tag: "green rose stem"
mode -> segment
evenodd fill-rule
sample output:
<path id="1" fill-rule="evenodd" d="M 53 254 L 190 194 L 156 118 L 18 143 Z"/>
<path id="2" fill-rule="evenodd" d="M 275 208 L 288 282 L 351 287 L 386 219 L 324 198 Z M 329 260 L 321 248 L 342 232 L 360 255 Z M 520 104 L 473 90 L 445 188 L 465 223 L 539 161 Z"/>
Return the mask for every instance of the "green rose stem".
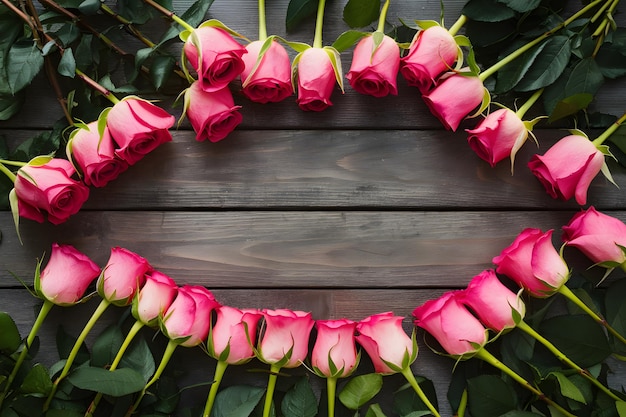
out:
<path id="1" fill-rule="evenodd" d="M 76 340 L 72 349 L 69 354 L 65 364 L 61 372 L 54 382 L 47 398 L 43 406 L 43 411 L 46 412 L 49 408 L 52 400 L 56 393 L 59 384 L 67 375 L 85 339 L 97 321 L 111 304 L 108 300 L 102 299 L 100 303 L 83 329 Z"/>
<path id="2" fill-rule="evenodd" d="M 544 90 L 543 88 L 534 92 L 524 104 L 515 112 L 517 116 L 521 119 L 523 118 L 525 114 L 539 98 L 543 92 Z"/>
<path id="3" fill-rule="evenodd" d="M 484 348 L 480 348 L 476 353 L 474 357 L 478 358 L 486 362 L 500 370 L 509 376 L 525 388 L 535 394 L 538 398 L 557 410 L 565 416 L 570 417 L 576 417 L 575 415 L 569 412 L 544 394 L 544 393 L 532 385 L 522 377 L 504 364 L 498 359 L 486 350 Z"/>
<path id="4" fill-rule="evenodd" d="M 617 120 L 599 136 L 591 142 L 597 147 L 603 144 L 603 142 L 615 132 L 626 120 L 626 113 L 625 113 Z M 622 264 L 622 268 L 626 267 Z"/>
<path id="5" fill-rule="evenodd" d="M 16 176 L 11 170 L 6 167 L 5 163 L 7 163 L 7 161 L 3 161 L 1 162 L 0 163 L 0 172 L 4 173 L 14 184 L 15 182 L 17 177 Z"/>
<path id="6" fill-rule="evenodd" d="M 259 26 L 259 40 L 263 41 L 268 37 L 267 33 L 266 24 L 265 1 L 266 0 L 258 0 L 258 4 Z"/>
<path id="7" fill-rule="evenodd" d="M 592 37 L 596 37 L 603 36 L 605 33 L 607 25 L 610 25 L 612 20 L 612 19 L 608 17 L 612 15 L 620 0 L 614 0 L 611 2 L 606 4 L 595 14 L 591 20 L 591 22 L 595 21 L 603 13 L 605 8 L 607 8 L 605 17 L 599 25 L 592 35 Z"/>
<path id="8" fill-rule="evenodd" d="M 429 400 L 417 382 L 412 372 L 410 366 L 401 371 L 402 374 L 406 379 L 412 387 L 418 396 L 424 403 L 435 417 L 440 417 L 440 415 L 436 409 Z"/>
<path id="9" fill-rule="evenodd" d="M 316 48 L 322 48 L 323 46 L 322 30 L 323 24 L 324 13 L 325 5 L 325 0 L 319 0 L 318 5 L 314 36 L 313 47 Z"/>
<path id="10" fill-rule="evenodd" d="M 186 30 L 192 32 L 196 29 L 190 25 L 182 19 L 175 14 L 176 13 L 165 8 L 153 0 L 144 0 L 145 3 L 151 6 L 161 13 L 181 26 Z"/>
<path id="11" fill-rule="evenodd" d="M 24 346 L 18 357 L 10 374 L 5 382 L 5 386 L 3 391 L 0 395 L 0 410 L 5 399 L 14 380 L 20 368 L 27 356 L 29 350 L 44 320 L 53 306 L 55 304 L 48 300 L 44 300 L 43 304 L 33 325 L 27 338 Z"/>
<path id="12" fill-rule="evenodd" d="M 457 32 L 463 27 L 467 20 L 467 17 L 464 15 L 460 15 L 456 22 L 452 25 L 448 31 L 452 36 L 456 35 Z"/>
<path id="13" fill-rule="evenodd" d="M 335 406 L 336 396 L 336 389 L 337 377 L 328 377 L 326 385 L 327 385 L 327 399 L 328 413 L 328 417 L 334 417 Z"/>
<path id="14" fill-rule="evenodd" d="M 582 368 L 568 358 L 568 357 L 549 341 L 542 336 L 526 323 L 522 320 L 515 326 L 538 341 L 543 345 L 563 363 L 575 370 L 602 391 L 614 400 L 616 401 L 625 402 L 606 387 L 590 374 L 587 370 Z"/>
<path id="15" fill-rule="evenodd" d="M 270 364 L 270 372 L 268 380 L 266 395 L 264 404 L 263 413 L 262 417 L 270 417 L 273 396 L 276 384 L 278 374 L 281 368 L 281 367 L 275 364 Z M 325 0 L 321 0 L 322 4 Z"/>
<path id="16" fill-rule="evenodd" d="M 224 374 L 228 366 L 227 362 L 218 360 L 217 362 L 213 380 L 207 399 L 203 413 L 203 417 L 209 417 L 211 413 L 212 408 L 214 404 L 217 393 Z"/>
<path id="17" fill-rule="evenodd" d="M 381 10 L 378 24 L 377 28 L 377 32 L 380 32 L 384 34 L 384 30 L 386 21 L 386 17 L 390 3 L 390 0 L 386 0 Z"/>

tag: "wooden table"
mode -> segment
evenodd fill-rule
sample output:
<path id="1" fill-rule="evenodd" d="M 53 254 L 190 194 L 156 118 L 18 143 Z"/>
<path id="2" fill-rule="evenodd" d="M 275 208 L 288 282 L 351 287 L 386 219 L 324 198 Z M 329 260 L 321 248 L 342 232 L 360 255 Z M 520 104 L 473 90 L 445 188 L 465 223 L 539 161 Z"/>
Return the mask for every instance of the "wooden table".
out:
<path id="1" fill-rule="evenodd" d="M 321 113 L 300 112 L 292 98 L 277 104 L 257 105 L 236 94 L 236 103 L 243 106 L 244 123 L 220 143 L 196 142 L 188 124 L 173 132 L 173 142 L 166 143 L 103 189 L 93 189 L 83 210 L 60 226 L 21 221 L 22 246 L 17 239 L 10 212 L 0 212 L 0 308 L 13 315 L 23 333 L 31 327 L 37 302 L 10 274 L 31 282 L 37 259 L 50 250 L 51 242 L 71 243 L 103 267 L 113 246 L 121 246 L 143 255 L 155 268 L 173 277 L 180 284 L 200 284 L 210 288 L 221 303 L 238 307 L 285 308 L 311 311 L 315 319 L 347 317 L 356 320 L 387 310 L 404 316 L 407 332 L 412 328 L 411 311 L 418 305 L 451 289 L 464 287 L 474 275 L 492 266 L 491 260 L 525 227 L 555 229 L 555 239 L 560 236 L 559 230 L 580 207 L 574 202 L 553 201 L 525 166 L 532 153 L 542 153 L 565 133 L 544 123 L 535 131 L 541 146 L 528 142 L 518 154 L 514 176 L 507 161 L 492 168 L 470 151 L 463 128 L 456 133 L 445 131 L 424 105 L 416 89 L 409 87 L 399 76 L 399 95 L 380 99 L 358 94 L 346 84 L 346 93 L 334 92 L 334 106 Z M 0 125 L 1 132 L 17 144 L 37 131 L 47 130 L 62 114 L 41 78 L 30 89 L 26 111 Z M 60 322 L 70 333 L 79 331 L 95 303 L 54 311 L 41 332 L 43 361 L 48 365 L 56 361 L 53 337 Z M 257 34 L 256 1 L 216 1 L 208 14 L 253 38 Z M 454 361 L 432 354 L 420 341 L 421 350 L 413 371 L 434 381 L 444 415 L 450 411 L 444 396 Z M 626 194 L 599 176 L 589 190 L 589 205 L 626 221 Z M 388 19 L 410 15 L 417 19 L 439 19 L 439 1 L 393 1 Z M 598 95 L 596 108 L 618 115 L 624 110 L 624 82 L 610 84 Z M 212 362 L 199 351 L 180 353 L 184 368 L 192 380 L 210 379 Z M 324 35 L 330 41 L 347 28 L 340 18 L 343 2 L 328 2 Z M 284 18 L 287 1 L 281 0 L 268 4 L 268 33 L 285 35 Z M 446 1 L 446 22 L 449 26 L 461 12 L 462 1 Z M 288 38 L 311 43 L 313 24 L 306 23 Z M 616 183 L 626 187 L 626 170 L 608 161 Z M 108 312 L 100 326 L 116 321 L 123 309 Z M 186 401 L 201 401 L 205 389 L 199 389 Z M 342 54 L 344 71 L 348 71 L 351 53 Z M 171 110 L 178 117 L 180 107 Z"/>

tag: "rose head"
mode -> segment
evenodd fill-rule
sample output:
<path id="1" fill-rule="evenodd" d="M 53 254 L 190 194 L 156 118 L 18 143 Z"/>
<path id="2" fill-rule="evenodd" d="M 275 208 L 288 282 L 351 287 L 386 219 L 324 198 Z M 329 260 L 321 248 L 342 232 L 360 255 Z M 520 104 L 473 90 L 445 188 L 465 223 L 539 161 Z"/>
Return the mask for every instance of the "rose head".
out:
<path id="1" fill-rule="evenodd" d="M 299 54 L 299 60 L 297 64 L 297 88 L 298 94 L 297 103 L 302 110 L 309 111 L 322 111 L 333 104 L 330 100 L 336 81 L 336 75 L 328 53 L 322 48 L 310 48 Z"/>
<path id="2" fill-rule="evenodd" d="M 623 265 L 626 261 L 626 224 L 618 219 L 600 212 L 596 211 L 593 206 L 588 209 L 575 214 L 567 225 L 563 227 L 563 233 L 562 238 L 565 243 L 570 246 L 576 247 L 595 263 L 609 267 L 615 267 L 619 265 Z"/>
<path id="3" fill-rule="evenodd" d="M 107 126 L 114 141 L 117 145 L 116 154 L 130 165 L 134 164 L 161 144 L 173 140 L 169 130 L 175 122 L 175 118 L 164 110 L 145 100 L 135 97 L 130 97 L 122 100 L 113 106 L 107 116 Z"/>
<path id="4" fill-rule="evenodd" d="M 440 79 L 436 87 L 422 96 L 431 113 L 439 119 L 446 129 L 456 131 L 461 121 L 480 105 L 484 98 L 485 94 L 485 89 L 481 80 L 476 76 L 468 76 L 458 74 L 454 74 Z"/>
<path id="5" fill-rule="evenodd" d="M 246 52 L 245 47 L 235 41 L 231 35 L 224 29 L 207 25 L 201 25 L 190 34 L 185 43 L 183 49 L 185 56 L 198 75 L 199 86 L 205 91 L 211 92 L 223 89 L 243 71 L 245 66 L 242 57 Z"/>
<path id="6" fill-rule="evenodd" d="M 100 268 L 88 257 L 70 245 L 61 245 L 53 243 L 49 260 L 45 268 L 39 273 L 39 264 L 35 276 L 34 289 L 38 296 L 60 306 L 67 306 L 76 304 L 81 298 L 91 283 L 100 274 Z"/>
<path id="7" fill-rule="evenodd" d="M 67 153 L 71 158 L 72 162 L 78 166 L 83 175 L 84 181 L 86 185 L 91 185 L 95 187 L 103 187 L 109 182 L 115 179 L 128 168 L 128 163 L 121 159 L 115 155 L 115 144 L 112 139 L 108 128 L 105 128 L 101 137 L 98 131 L 97 122 L 91 122 L 84 128 L 78 128 L 72 133 L 67 145 Z"/>
<path id="8" fill-rule="evenodd" d="M 113 247 L 107 264 L 98 278 L 97 287 L 97 291 L 101 297 L 116 305 L 124 306 L 130 304 L 138 291 L 145 282 L 145 274 L 151 270 L 151 266 L 144 258 L 133 252 L 124 248 L 117 247 Z"/>
<path id="9" fill-rule="evenodd" d="M 258 344 L 257 353 L 258 358 L 263 362 L 272 365 L 288 368 L 293 368 L 299 366 L 307 356 L 310 333 L 314 324 L 311 313 L 300 311 L 294 311 L 285 309 L 269 310 L 262 310 L 265 324 L 264 330 L 261 336 Z"/>
<path id="10" fill-rule="evenodd" d="M 317 335 L 311 356 L 311 364 L 315 372 L 320 376 L 337 378 L 349 376 L 357 367 L 359 359 L 359 355 L 357 354 L 355 334 L 357 323 L 353 321 L 345 319 L 338 319 L 336 320 L 319 320 L 315 323 L 317 331 Z"/>
<path id="11" fill-rule="evenodd" d="M 385 35 L 380 45 L 374 51 L 374 36 L 366 36 L 358 43 L 354 50 L 352 64 L 349 72 L 345 75 L 353 89 L 360 93 L 377 97 L 383 97 L 389 94 L 397 95 L 397 78 L 400 62 L 400 50 L 394 39 Z"/>
<path id="12" fill-rule="evenodd" d="M 509 109 L 499 109 L 489 114 L 475 129 L 467 130 L 468 134 L 468 142 L 471 149 L 482 159 L 486 161 L 493 167 L 498 162 L 510 156 L 512 166 L 516 154 L 528 137 L 528 130 L 516 113 Z"/>
<path id="13" fill-rule="evenodd" d="M 204 287 L 191 285 L 186 285 L 178 288 L 176 297 L 165 313 L 162 323 L 162 329 L 165 335 L 171 340 L 183 346 L 190 347 L 196 346 L 206 340 L 209 330 L 211 322 L 211 312 L 220 305 L 215 299 L 211 292 Z"/>
<path id="14" fill-rule="evenodd" d="M 217 310 L 217 319 L 215 324 L 211 329 L 208 338 L 208 350 L 210 355 L 216 359 L 231 364 L 239 364 L 247 362 L 254 357 L 253 347 L 256 343 L 257 329 L 257 325 L 259 321 L 263 316 L 260 311 L 253 309 L 239 309 L 227 306 L 220 306 Z"/>
<path id="15" fill-rule="evenodd" d="M 510 290 L 499 280 L 494 271 L 490 269 L 482 272 L 474 277 L 470 282 L 466 289 L 462 291 L 462 302 L 473 310 L 485 326 L 497 332 L 507 329 L 515 328 L 516 324 L 514 317 L 523 318 L 525 314 L 525 305 L 518 295 Z"/>
<path id="16" fill-rule="evenodd" d="M 443 294 L 440 298 L 428 301 L 415 309 L 412 314 L 415 318 L 415 324 L 425 330 L 434 337 L 448 354 L 457 357 L 470 356 L 487 343 L 487 331 L 476 317 L 462 304 L 461 299 L 463 295 L 460 291 L 451 291 Z"/>
<path id="17" fill-rule="evenodd" d="M 374 366 L 375 372 L 382 374 L 390 374 L 400 372 L 410 366 L 416 359 L 418 352 L 417 345 L 413 339 L 407 335 L 402 326 L 403 316 L 394 316 L 392 312 L 386 312 L 373 315 L 365 318 L 358 323 L 356 329 L 357 333 L 356 340 L 365 350 L 370 358 Z"/>
<path id="18" fill-rule="evenodd" d="M 543 233 L 540 229 L 526 228 L 519 234 L 511 245 L 503 250 L 500 255 L 493 258 L 493 263 L 497 266 L 496 271 L 507 276 L 535 297 L 546 297 L 551 295 L 561 287 L 569 278 L 568 266 L 554 247 L 551 240 L 553 229 Z"/>
<path id="19" fill-rule="evenodd" d="M 571 135 L 563 138 L 554 145 L 543 155 L 534 155 L 528 163 L 530 170 L 539 180 L 545 188 L 547 193 L 553 198 L 568 200 L 575 197 L 577 203 L 581 205 L 586 204 L 587 192 L 592 181 L 600 171 L 604 163 L 604 154 L 596 148 L 594 144 L 584 136 L 576 135 Z"/>
<path id="20" fill-rule="evenodd" d="M 242 115 L 237 111 L 242 107 L 234 105 L 234 101 L 231 93 L 228 88 L 211 92 L 207 92 L 201 89 L 200 85 L 196 80 L 187 90 L 185 94 L 185 99 L 186 115 L 196 133 L 196 141 L 203 141 L 207 139 L 212 142 L 217 142 L 225 138 L 242 120 Z"/>
<path id="21" fill-rule="evenodd" d="M 46 212 L 48 221 L 56 225 L 63 223 L 72 215 L 78 212 L 89 196 L 89 188 L 82 183 L 71 178 L 75 173 L 75 168 L 65 159 L 54 158 L 41 165 L 29 164 L 20 168 L 17 172 L 14 188 L 17 201 L 19 216 L 42 223 Z"/>
<path id="22" fill-rule="evenodd" d="M 259 60 L 261 49 L 265 42 L 259 40 L 249 43 L 246 47 L 247 53 L 243 57 L 245 67 L 241 75 L 243 94 L 252 101 L 260 103 L 279 102 L 293 94 L 293 88 L 291 80 L 291 64 L 289 56 L 285 49 L 281 44 L 274 40 L 269 40 L 270 45 Z"/>
<path id="23" fill-rule="evenodd" d="M 173 279 L 158 271 L 148 271 L 145 275 L 145 282 L 132 302 L 132 314 L 134 318 L 146 325 L 153 327 L 158 324 L 158 320 L 164 316 L 164 313 L 172 302 L 177 292 L 177 286 Z"/>
<path id="24" fill-rule="evenodd" d="M 400 67 L 400 73 L 406 80 L 408 85 L 418 87 L 421 93 L 426 93 L 433 85 L 438 76 L 444 72 L 452 68 L 457 59 L 459 49 L 452 35 L 444 28 L 440 26 L 432 26 L 427 29 L 418 31 L 414 37 L 409 48 L 408 54 L 401 58 Z"/>

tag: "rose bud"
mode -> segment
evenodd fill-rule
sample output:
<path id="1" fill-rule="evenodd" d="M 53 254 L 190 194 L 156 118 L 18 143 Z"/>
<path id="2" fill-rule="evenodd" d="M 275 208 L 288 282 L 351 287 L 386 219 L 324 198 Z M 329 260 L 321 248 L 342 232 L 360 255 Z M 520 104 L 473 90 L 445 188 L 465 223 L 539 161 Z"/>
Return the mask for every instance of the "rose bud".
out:
<path id="1" fill-rule="evenodd" d="M 279 102 L 293 94 L 293 88 L 291 80 L 291 64 L 289 56 L 284 47 L 279 43 L 273 39 L 269 40 L 270 46 L 259 60 L 259 56 L 262 47 L 266 41 L 253 41 L 246 46 L 247 53 L 243 57 L 245 67 L 241 74 L 242 90 L 243 94 L 252 101 L 260 103 Z"/>
<path id="2" fill-rule="evenodd" d="M 217 310 L 217 319 L 215 324 L 210 331 L 208 338 L 208 353 L 214 358 L 229 364 L 241 364 L 247 362 L 254 357 L 253 347 L 256 343 L 257 329 L 257 325 L 259 321 L 263 316 L 259 310 L 253 309 L 245 309 L 241 310 L 233 307 L 225 306 L 220 306 Z"/>
<path id="3" fill-rule="evenodd" d="M 265 329 L 259 340 L 257 352 L 259 360 L 268 364 L 288 368 L 300 367 L 307 355 L 310 333 L 314 324 L 311 313 L 300 311 L 295 311 L 284 309 L 270 310 L 265 310 L 261 311 L 265 320 Z"/>
<path id="4" fill-rule="evenodd" d="M 384 34 L 382 43 L 374 50 L 374 36 L 366 36 L 356 46 L 353 53 L 353 58 L 350 70 L 347 74 L 346 77 L 354 90 L 360 93 L 377 97 L 383 97 L 389 94 L 397 95 L 397 78 L 400 62 L 400 51 L 398 46 L 394 39 Z"/>
<path id="5" fill-rule="evenodd" d="M 334 69 L 327 51 L 322 48 L 309 48 L 300 54 L 297 63 L 297 82 L 298 94 L 297 103 L 302 110 L 309 111 L 322 111 L 333 104 L 330 100 L 336 81 L 336 77 Z"/>
<path id="6" fill-rule="evenodd" d="M 551 240 L 553 229 L 543 233 L 540 229 L 526 228 L 519 234 L 511 245 L 503 250 L 500 255 L 493 258 L 493 263 L 497 265 L 496 272 L 506 275 L 535 297 L 546 297 L 551 295 L 561 287 L 569 278 L 568 266 L 554 247 Z"/>
<path id="7" fill-rule="evenodd" d="M 203 141 L 207 139 L 212 142 L 216 142 L 223 139 L 234 130 L 237 125 L 242 122 L 242 115 L 237 111 L 242 107 L 234 105 L 234 101 L 231 93 L 228 88 L 211 92 L 206 92 L 200 88 L 200 85 L 196 80 L 187 90 L 185 94 L 185 112 L 195 132 L 197 141 Z"/>
<path id="8" fill-rule="evenodd" d="M 146 272 L 145 277 L 145 282 L 132 302 L 132 307 L 131 311 L 134 318 L 144 324 L 153 327 L 157 326 L 159 318 L 164 318 L 164 313 L 169 307 L 177 293 L 177 286 L 172 278 L 158 271 L 155 270 Z"/>
<path id="9" fill-rule="evenodd" d="M 151 266 L 144 258 L 133 252 L 124 248 L 116 247 L 111 248 L 109 260 L 99 277 L 97 283 L 97 291 L 102 298 L 116 305 L 123 306 L 130 304 L 138 291 L 145 282 L 145 274 L 151 270 Z"/>
<path id="10" fill-rule="evenodd" d="M 200 286 L 185 285 L 179 288 L 176 297 L 165 313 L 162 325 L 162 329 L 166 336 L 172 341 L 182 346 L 191 347 L 196 346 L 206 340 L 209 330 L 211 322 L 211 312 L 219 306 L 212 293 L 204 287 Z"/>
<path id="11" fill-rule="evenodd" d="M 359 355 L 357 354 L 355 334 L 357 323 L 353 321 L 345 319 L 339 319 L 335 320 L 318 320 L 315 324 L 317 330 L 317 334 L 311 357 L 311 364 L 315 372 L 320 376 L 328 378 L 341 378 L 349 376 L 357 367 L 359 360 Z"/>
<path id="12" fill-rule="evenodd" d="M 161 144 L 173 140 L 168 129 L 174 125 L 175 118 L 164 110 L 145 100 L 135 97 L 127 97 L 113 106 L 107 116 L 106 124 L 114 141 L 117 145 L 116 154 L 130 165 L 134 164 Z"/>
<path id="13" fill-rule="evenodd" d="M 568 200 L 575 197 L 577 203 L 581 205 L 586 204 L 587 192 L 592 181 L 600 171 L 605 161 L 603 153 L 586 137 L 578 135 L 571 135 L 563 138 L 554 145 L 542 156 L 535 154 L 528 163 L 528 167 L 544 186 L 548 194 L 553 198 Z"/>
<path id="14" fill-rule="evenodd" d="M 49 222 L 56 225 L 63 223 L 72 215 L 78 212 L 89 196 L 89 188 L 82 183 L 71 178 L 75 173 L 75 169 L 68 160 L 57 158 L 41 158 L 48 161 L 38 166 L 32 162 L 20 168 L 17 172 L 14 188 L 17 202 L 19 216 L 42 223 L 44 219 L 45 212 Z"/>

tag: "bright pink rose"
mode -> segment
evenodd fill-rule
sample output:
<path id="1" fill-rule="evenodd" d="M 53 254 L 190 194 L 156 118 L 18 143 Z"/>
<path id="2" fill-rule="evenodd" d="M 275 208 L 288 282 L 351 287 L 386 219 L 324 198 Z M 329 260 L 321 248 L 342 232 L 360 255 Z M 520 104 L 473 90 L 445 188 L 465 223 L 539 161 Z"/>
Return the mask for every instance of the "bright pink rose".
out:
<path id="1" fill-rule="evenodd" d="M 480 105 L 484 97 L 485 89 L 481 80 L 475 76 L 469 76 L 457 74 L 453 74 L 443 79 L 442 77 L 435 88 L 423 96 L 424 101 L 429 108 L 432 114 L 439 119 L 446 129 L 456 131 L 461 121 Z"/>
<path id="2" fill-rule="evenodd" d="M 258 350 L 260 360 L 268 364 L 275 365 L 287 368 L 293 368 L 299 366 L 307 356 L 310 333 L 314 324 L 311 313 L 300 311 L 294 311 L 285 309 L 269 310 L 262 310 L 265 321 L 265 329 L 260 338 Z"/>
<path id="3" fill-rule="evenodd" d="M 225 138 L 242 120 L 242 116 L 238 111 L 242 106 L 235 106 L 231 91 L 227 88 L 210 92 L 206 92 L 200 88 L 200 85 L 196 80 L 187 90 L 185 94 L 186 110 L 186 115 L 196 133 L 196 141 L 203 141 L 207 139 L 212 142 L 217 142 Z"/>
<path id="4" fill-rule="evenodd" d="M 87 256 L 80 252 L 70 245 L 61 245 L 53 243 L 49 260 L 45 268 L 39 274 L 39 265 L 35 276 L 34 289 L 39 296 L 57 305 L 64 306 L 74 305 L 81 299 L 86 290 L 94 279 L 100 274 L 100 268 Z"/>
<path id="5" fill-rule="evenodd" d="M 365 350 L 370 358 L 374 366 L 375 372 L 383 374 L 390 374 L 398 372 L 407 368 L 413 363 L 417 356 L 417 349 L 414 345 L 413 340 L 407 335 L 402 326 L 403 316 L 394 316 L 392 312 L 384 312 L 367 317 L 359 322 L 356 329 L 357 333 L 356 340 Z"/>
<path id="6" fill-rule="evenodd" d="M 240 44 L 225 30 L 217 27 L 207 26 L 200 26 L 190 35 L 184 45 L 184 54 L 198 75 L 198 80 L 202 89 L 207 92 L 211 92 L 223 89 L 232 81 L 238 77 L 245 67 L 242 57 L 246 52 L 245 47 Z"/>
<path id="7" fill-rule="evenodd" d="M 543 185 L 550 197 L 568 200 L 575 196 L 577 203 L 581 205 L 586 204 L 587 192 L 592 181 L 600 171 L 604 163 L 604 156 L 587 137 L 576 135 L 571 135 L 563 138 L 554 145 L 542 156 L 535 154 L 527 164 L 531 171 Z"/>
<path id="8" fill-rule="evenodd" d="M 190 347 L 196 346 L 206 340 L 209 330 L 211 322 L 211 312 L 219 306 L 212 293 L 203 286 L 185 285 L 178 288 L 177 294 L 174 300 L 165 313 L 163 323 L 163 328 L 168 338 L 183 346 Z"/>
<path id="9" fill-rule="evenodd" d="M 297 78 L 298 94 L 297 103 L 302 110 L 309 111 L 322 111 L 333 104 L 330 99 L 335 86 L 336 80 L 335 72 L 328 54 L 323 48 L 310 48 L 301 53 L 297 68 Z"/>
<path id="10" fill-rule="evenodd" d="M 272 40 L 270 45 L 258 63 L 259 54 L 264 42 L 259 40 L 252 42 L 246 46 L 247 53 L 242 57 L 246 67 L 240 75 L 243 89 L 243 94 L 252 101 L 260 103 L 279 102 L 293 94 L 293 88 L 291 80 L 291 64 L 289 56 L 284 47 L 276 41 Z"/>
<path id="11" fill-rule="evenodd" d="M 552 237 L 553 229 L 543 233 L 540 229 L 526 228 L 519 234 L 511 245 L 503 250 L 500 255 L 493 258 L 493 263 L 497 266 L 496 271 L 507 276 L 535 297 L 546 297 L 551 295 L 569 279 L 569 271 L 567 265 L 552 244 Z"/>
<path id="12" fill-rule="evenodd" d="M 64 159 L 54 158 L 42 165 L 25 165 L 18 170 L 14 186 L 15 192 L 18 202 L 18 208 L 19 216 L 42 223 L 44 219 L 44 213 L 47 213 L 47 220 L 56 225 L 64 222 L 72 215 L 78 212 L 89 196 L 89 188 L 82 183 L 71 178 L 75 174 L 75 170 L 71 163 Z"/>
<path id="13" fill-rule="evenodd" d="M 567 245 L 576 247 L 595 263 L 602 264 L 612 267 L 626 263 L 626 224 L 617 218 L 598 212 L 593 206 L 588 209 L 575 214 L 567 225 L 563 227 L 563 232 L 562 239 Z"/>
<path id="14" fill-rule="evenodd" d="M 163 317 L 165 312 L 172 302 L 177 292 L 177 286 L 172 278 L 158 271 L 155 270 L 145 273 L 145 282 L 132 302 L 132 314 L 134 318 L 146 325 L 153 327 L 158 324 L 158 319 Z"/>
<path id="15" fill-rule="evenodd" d="M 496 332 L 500 332 L 506 329 L 514 328 L 516 324 L 513 318 L 513 311 L 516 311 L 520 318 L 523 318 L 525 314 L 525 305 L 518 295 L 506 287 L 498 278 L 494 270 L 490 269 L 482 272 L 474 277 L 470 282 L 466 289 L 462 291 L 462 302 L 471 308 L 477 315 L 484 325 Z"/>
<path id="16" fill-rule="evenodd" d="M 440 26 L 434 26 L 427 29 L 418 31 L 414 37 L 409 48 L 408 54 L 401 58 L 400 67 L 400 72 L 410 86 L 418 87 L 421 93 L 426 93 L 433 85 L 438 76 L 444 72 L 452 68 L 457 59 L 459 49 L 452 35 L 444 28 Z"/>
<path id="17" fill-rule="evenodd" d="M 115 144 L 112 139 L 108 128 L 105 128 L 101 138 L 98 132 L 98 122 L 92 122 L 87 125 L 87 128 L 78 128 L 73 132 L 67 145 L 67 153 L 71 159 L 81 170 L 86 185 L 91 185 L 95 187 L 103 187 L 109 182 L 115 179 L 128 168 L 128 163 L 121 159 L 115 155 Z"/>
<path id="18" fill-rule="evenodd" d="M 469 145 L 480 158 L 486 161 L 493 167 L 500 161 L 510 156 L 512 164 L 516 154 L 528 137 L 528 130 L 522 121 L 516 113 L 509 109 L 500 109 L 491 113 L 474 129 L 467 129 Z"/>
<path id="19" fill-rule="evenodd" d="M 233 307 L 225 306 L 220 306 L 217 310 L 217 319 L 208 336 L 208 350 L 210 355 L 216 359 L 231 364 L 239 364 L 247 362 L 254 357 L 253 347 L 256 343 L 257 329 L 257 325 L 259 321 L 263 316 L 261 312 L 255 309 L 245 309 L 241 310 Z"/>
<path id="20" fill-rule="evenodd" d="M 366 36 L 356 46 L 353 53 L 353 58 L 350 70 L 347 74 L 346 77 L 354 90 L 360 93 L 377 97 L 383 97 L 389 94 L 397 95 L 397 78 L 400 62 L 400 50 L 394 39 L 385 35 L 382 42 L 374 52 L 374 36 Z"/>
<path id="21" fill-rule="evenodd" d="M 424 329 L 434 337 L 448 354 L 455 356 L 470 355 L 479 349 L 473 345 L 484 346 L 487 342 L 487 331 L 480 322 L 461 302 L 462 293 L 458 291 L 451 291 L 443 294 L 440 298 L 428 301 L 414 310 L 412 314 L 415 318 L 416 325 Z"/>
<path id="22" fill-rule="evenodd" d="M 168 129 L 172 127 L 175 121 L 174 116 L 150 102 L 134 97 L 124 99 L 113 106 L 107 116 L 107 126 L 114 141 L 117 145 L 116 154 L 130 165 L 134 164 L 161 144 L 173 140 Z"/>
<path id="23" fill-rule="evenodd" d="M 317 335 L 311 356 L 311 364 L 316 373 L 321 376 L 339 378 L 348 376 L 355 370 L 358 363 L 355 334 L 357 323 L 353 321 L 345 319 L 339 319 L 335 320 L 316 320 Z"/>
<path id="24" fill-rule="evenodd" d="M 145 274 L 152 269 L 148 262 L 141 256 L 127 249 L 118 247 L 112 247 L 109 259 L 98 280 L 97 285 L 98 292 L 101 297 L 116 305 L 124 306 L 130 304 L 138 290 L 145 283 Z"/>

